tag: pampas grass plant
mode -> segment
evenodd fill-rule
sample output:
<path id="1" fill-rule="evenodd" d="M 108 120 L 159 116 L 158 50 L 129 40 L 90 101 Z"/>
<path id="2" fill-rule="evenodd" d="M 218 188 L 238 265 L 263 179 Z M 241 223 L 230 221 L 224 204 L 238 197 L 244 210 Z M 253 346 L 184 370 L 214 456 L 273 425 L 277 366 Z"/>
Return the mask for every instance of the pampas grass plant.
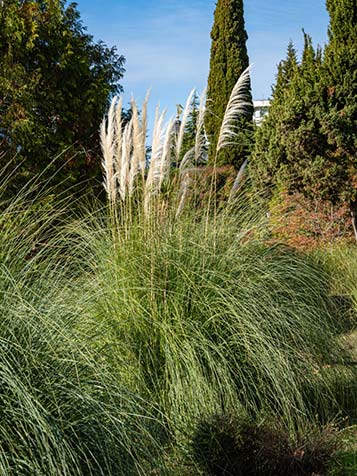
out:
<path id="1" fill-rule="evenodd" d="M 256 415 L 261 410 L 279 413 L 292 428 L 309 415 L 309 410 L 304 399 L 304 386 L 314 371 L 316 363 L 323 365 L 340 352 L 336 340 L 326 276 L 312 261 L 283 248 L 265 246 L 263 238 L 265 226 L 264 219 L 236 196 L 247 162 L 243 164 L 233 187 L 229 207 L 218 212 L 185 208 L 189 193 L 190 179 L 189 168 L 198 162 L 204 146 L 205 93 L 201 97 L 195 146 L 184 157 L 173 180 L 170 172 L 171 157 L 177 160 L 180 154 L 192 92 L 185 107 L 178 136 L 174 137 L 172 119 L 165 125 L 164 114 L 157 109 L 153 133 L 151 158 L 147 166 L 142 189 L 144 215 L 129 216 L 121 211 L 124 220 L 109 223 L 117 231 L 108 233 L 114 241 L 109 240 L 104 229 L 92 246 L 92 265 L 99 291 L 94 294 L 102 297 L 93 303 L 109 328 L 120 329 L 113 339 L 118 342 L 122 359 L 125 354 L 134 366 L 130 373 L 137 376 L 136 385 L 156 401 L 174 427 L 187 428 L 203 413 L 215 412 L 222 407 L 229 410 L 241 408 Z M 248 68 L 239 79 L 231 95 L 222 124 L 217 151 L 230 146 L 236 136 L 235 123 L 247 109 L 246 92 L 250 72 Z M 170 197 L 161 193 L 163 184 L 171 181 Z M 132 155 L 126 158 L 130 164 L 134 163 L 135 140 L 132 138 Z M 314 398 L 323 400 L 317 389 Z M 122 164 L 122 157 L 117 156 L 116 161 Z"/>
<path id="2" fill-rule="evenodd" d="M 137 391 L 158 404 L 174 430 L 182 435 L 201 415 L 215 413 L 222 409 L 232 412 L 243 408 L 254 416 L 263 411 L 278 413 L 291 428 L 310 415 L 304 400 L 304 387 L 312 380 L 316 368 L 330 362 L 332 352 L 338 354 L 339 348 L 334 339 L 335 330 L 330 310 L 327 283 L 321 269 L 293 252 L 275 247 L 266 247 L 259 241 L 259 223 L 244 215 L 244 209 L 232 220 L 225 216 L 210 222 L 208 228 L 205 219 L 195 223 L 190 216 L 153 225 L 145 225 L 139 220 L 130 223 L 130 230 L 125 230 L 125 224 L 114 232 L 95 226 L 95 234 L 85 229 L 82 239 L 87 245 L 85 253 L 91 260 L 88 292 L 92 293 L 91 306 L 92 325 L 100 327 L 109 341 L 110 359 L 118 365 L 117 373 Z M 324 394 L 317 394 L 312 397 L 323 402 Z M 98 334 L 98 346 L 104 337 Z"/>
<path id="3" fill-rule="evenodd" d="M 105 359 L 90 343 L 91 337 L 86 332 L 84 306 L 78 295 L 80 268 L 75 271 L 68 249 L 70 242 L 62 239 L 60 230 L 68 214 L 63 204 L 55 204 L 45 196 L 38 196 L 35 200 L 19 196 L 2 205 L 0 216 L 0 390 L 0 473 L 4 476 L 42 476 L 123 475 L 146 475 L 153 468 L 159 468 L 160 454 L 156 433 L 161 433 L 159 420 L 154 421 L 151 406 L 119 383 Z"/>
<path id="4" fill-rule="evenodd" d="M 176 135 L 173 119 L 165 120 L 165 112 L 157 109 L 151 144 L 151 158 L 147 160 L 147 97 L 140 111 L 132 99 L 132 118 L 124 125 L 121 99 L 114 99 L 101 127 L 104 180 L 109 209 L 99 207 L 83 217 L 64 218 L 61 208 L 45 201 L 27 203 L 20 196 L 3 208 L 0 217 L 0 400 L 2 417 L 0 424 L 0 473 L 6 476 L 58 476 L 167 474 L 170 468 L 182 475 L 181 459 L 193 474 L 200 474 L 188 452 L 198 424 L 216 415 L 247 415 L 254 420 L 264 415 L 277 415 L 291 435 L 315 417 L 314 408 L 323 408 L 326 420 L 342 415 L 343 405 L 328 405 L 335 386 L 320 370 L 333 363 L 344 364 L 330 293 L 329 276 L 317 260 L 278 245 L 266 244 L 266 219 L 239 194 L 242 172 L 238 176 L 228 205 L 218 210 L 208 204 L 206 209 L 191 207 L 195 173 L 205 154 L 207 139 L 204 131 L 205 93 L 200 102 L 195 144 L 173 171 L 172 163 L 180 159 L 191 99 L 187 103 Z M 234 136 L 234 121 L 244 110 L 243 92 L 250 72 L 245 72 L 232 94 L 222 126 L 219 148 L 228 146 Z"/>
<path id="5" fill-rule="evenodd" d="M 336 398 L 334 405 L 330 404 L 336 388 L 322 372 L 316 384 L 316 369 L 328 367 L 333 362 L 343 363 L 344 353 L 337 337 L 338 327 L 334 321 L 333 304 L 329 294 L 329 276 L 314 259 L 300 255 L 282 246 L 264 243 L 267 225 L 260 212 L 247 203 L 239 192 L 248 162 L 244 162 L 236 177 L 227 206 L 219 210 L 207 208 L 203 210 L 188 206 L 194 183 L 193 177 L 207 144 L 204 128 L 205 92 L 201 96 L 194 147 L 185 154 L 177 171 L 170 171 L 170 163 L 181 157 L 181 149 L 192 92 L 185 107 L 179 132 L 175 138 L 172 120 L 165 125 L 164 114 L 157 110 L 152 141 L 152 154 L 145 171 L 142 191 L 144 215 L 136 212 L 128 220 L 125 210 L 133 209 L 123 201 L 119 213 L 125 218 L 98 228 L 94 239 L 89 240 L 87 228 L 82 236 L 90 247 L 92 274 L 95 278 L 88 289 L 97 288 L 90 313 L 95 322 L 99 322 L 110 344 L 110 358 L 118 367 L 117 371 L 125 381 L 146 398 L 157 403 L 176 444 L 186 444 L 200 419 L 224 412 L 231 414 L 249 414 L 253 419 L 262 414 L 278 415 L 292 434 L 315 417 L 314 408 L 325 408 L 324 421 L 343 415 L 343 407 Z M 248 68 L 238 81 L 231 95 L 221 127 L 217 151 L 230 146 L 237 136 L 236 121 L 252 105 L 245 100 L 250 72 Z"/>

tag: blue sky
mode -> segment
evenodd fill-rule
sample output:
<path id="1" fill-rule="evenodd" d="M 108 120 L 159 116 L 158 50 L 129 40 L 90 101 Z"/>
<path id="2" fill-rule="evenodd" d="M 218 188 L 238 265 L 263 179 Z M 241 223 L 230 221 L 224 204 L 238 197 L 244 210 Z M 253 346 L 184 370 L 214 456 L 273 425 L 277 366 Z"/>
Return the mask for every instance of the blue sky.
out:
<path id="1" fill-rule="evenodd" d="M 116 45 L 119 52 L 126 57 L 126 73 L 122 83 L 125 89 L 125 101 L 129 100 L 132 93 L 140 102 L 144 97 L 147 89 L 151 87 L 151 114 L 157 102 L 168 108 L 170 114 L 175 113 L 175 104 L 184 103 L 190 91 L 194 87 L 201 91 L 206 84 L 209 66 L 210 36 L 216 0 L 76 0 L 84 23 L 97 40 L 101 39 L 110 46 Z M 254 99 L 261 99 L 269 96 L 276 72 L 277 63 L 284 57 L 288 41 L 292 39 L 298 50 L 302 47 L 302 28 L 313 37 L 314 43 L 324 44 L 327 37 L 328 16 L 325 7 L 325 0 L 245 0 L 245 12 L 246 28 L 249 36 L 248 49 L 250 61 L 255 64 L 251 75 Z"/>

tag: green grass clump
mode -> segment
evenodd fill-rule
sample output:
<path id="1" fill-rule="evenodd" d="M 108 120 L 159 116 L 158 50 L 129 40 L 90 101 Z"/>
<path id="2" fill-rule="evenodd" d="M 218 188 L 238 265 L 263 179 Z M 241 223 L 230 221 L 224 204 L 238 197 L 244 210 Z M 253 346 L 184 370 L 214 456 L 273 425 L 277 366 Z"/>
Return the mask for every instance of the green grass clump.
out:
<path id="1" fill-rule="evenodd" d="M 176 220 L 169 215 L 147 218 L 133 216 L 129 226 L 127 220 L 108 224 L 98 221 L 76 226 L 79 261 L 86 263 L 83 295 L 87 294 L 86 303 L 87 326 L 93 334 L 93 343 L 111 363 L 121 381 L 157 405 L 178 438 L 186 438 L 202 416 L 244 408 L 252 417 L 262 411 L 280 415 L 291 429 L 312 414 L 304 400 L 304 385 L 313 379 L 315 368 L 329 362 L 332 354 L 339 355 L 325 273 L 308 258 L 280 246 L 265 246 L 259 237 L 262 223 L 249 217 L 243 209 L 230 216 L 225 214 L 199 218 L 187 215 Z M 322 401 L 325 397 L 316 390 L 316 398 Z"/>
<path id="2" fill-rule="evenodd" d="M 357 427 L 353 426 L 342 431 L 339 438 L 339 449 L 335 457 L 332 465 L 330 469 L 329 476 L 355 476 L 357 473 Z"/>
<path id="3" fill-rule="evenodd" d="M 324 268 L 329 275 L 330 293 L 335 296 L 336 304 L 336 320 L 342 327 L 341 332 L 357 332 L 357 250 L 355 245 L 340 245 L 318 250 L 312 253 L 313 258 Z"/>
<path id="4" fill-rule="evenodd" d="M 336 365 L 332 366 L 328 365 L 316 370 L 314 377 L 305 387 L 305 401 L 311 412 L 315 412 L 315 414 L 321 423 L 325 423 L 331 420 L 334 416 L 340 419 L 345 419 L 345 424 L 355 424 L 357 421 L 357 368 L 352 365 Z M 316 395 L 324 395 L 325 399 L 316 398 Z"/>
<path id="5" fill-rule="evenodd" d="M 0 232 L 0 465 L 0 472 L 2 476 L 115 475 L 146 474 L 159 463 L 159 450 L 154 434 L 162 431 L 152 418 L 150 406 L 145 404 L 141 398 L 121 386 L 102 356 L 87 344 L 89 337 L 80 332 L 82 316 L 76 302 L 76 278 L 71 276 L 65 262 L 55 258 L 61 243 L 56 241 L 50 226 L 60 222 L 60 214 L 54 209 L 23 204 L 19 201 L 2 210 Z"/>
<path id="6" fill-rule="evenodd" d="M 0 345 L 1 349 L 0 396 L 0 473 L 6 475 L 130 475 L 172 472 L 198 474 L 197 463 L 190 452 L 190 444 L 200 422 L 221 414 L 247 414 L 253 421 L 262 414 L 279 415 L 286 432 L 293 436 L 315 417 L 316 408 L 323 408 L 325 420 L 344 415 L 345 407 L 337 398 L 329 405 L 338 385 L 320 370 L 343 358 L 329 289 L 328 275 L 314 259 L 278 245 L 269 246 L 264 243 L 264 221 L 252 217 L 243 202 L 233 212 L 185 212 L 178 219 L 170 208 L 159 207 L 149 216 L 135 211 L 107 216 L 105 210 L 63 226 L 63 218 L 53 205 L 27 206 L 19 202 L 2 213 L 0 271 Z"/>
<path id="7" fill-rule="evenodd" d="M 307 400 L 311 406 L 315 406 L 316 412 L 322 420 L 326 421 L 333 413 L 345 416 L 350 424 L 355 424 L 357 420 L 357 250 L 355 245 L 339 245 L 313 251 L 312 258 L 327 272 L 331 297 L 333 304 L 333 313 L 338 333 L 336 338 L 344 350 L 344 359 L 339 362 L 335 361 L 332 366 L 326 365 L 316 370 L 314 385 L 320 387 L 320 391 L 325 393 L 328 397 L 323 405 L 317 405 L 309 392 L 307 394 Z"/>

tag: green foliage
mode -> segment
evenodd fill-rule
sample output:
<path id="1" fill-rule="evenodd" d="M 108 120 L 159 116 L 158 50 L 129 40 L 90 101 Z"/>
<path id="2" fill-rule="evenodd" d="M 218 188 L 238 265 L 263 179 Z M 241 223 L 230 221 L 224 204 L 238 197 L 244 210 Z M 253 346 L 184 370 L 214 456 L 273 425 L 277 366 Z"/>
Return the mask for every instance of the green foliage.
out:
<path id="1" fill-rule="evenodd" d="M 304 428 L 304 434 L 292 439 L 284 427 L 278 424 L 265 422 L 257 424 L 243 417 L 221 414 L 202 421 L 198 423 L 192 442 L 192 450 L 204 473 L 210 476 L 312 476 L 318 474 L 325 474 L 330 464 L 337 447 L 337 431 L 332 427 L 317 428 L 312 426 Z"/>
<path id="2" fill-rule="evenodd" d="M 309 197 L 315 197 L 319 191 L 321 198 L 330 198 L 328 191 L 332 181 L 332 171 L 327 165 L 328 158 L 326 157 L 327 141 L 321 130 L 321 124 L 319 119 L 321 110 L 321 94 L 319 81 L 322 73 L 321 64 L 321 50 L 314 51 L 311 38 L 305 34 L 305 44 L 301 64 L 297 63 L 295 49 L 289 44 L 287 59 L 279 65 L 277 84 L 273 94 L 272 106 L 268 117 L 257 134 L 256 148 L 252 158 L 252 177 L 269 193 L 272 185 L 277 185 L 292 192 L 302 192 Z"/>
<path id="3" fill-rule="evenodd" d="M 335 458 L 334 465 L 330 468 L 329 476 L 354 476 L 357 472 L 357 449 L 356 445 L 357 437 L 357 428 L 356 426 L 348 428 L 341 433 L 340 440 L 340 447 L 338 452 Z"/>
<path id="4" fill-rule="evenodd" d="M 72 275 L 73 267 L 65 266 L 67 258 L 63 255 L 64 247 L 58 234 L 53 232 L 54 225 L 63 218 L 62 211 L 42 199 L 42 207 L 18 199 L 1 212 L 0 219 L 0 472 L 2 476 L 57 476 L 61 474 L 70 476 L 145 475 L 149 473 L 159 454 L 156 437 L 163 430 L 152 419 L 150 406 L 121 386 L 105 359 L 90 344 L 90 335 L 86 334 L 85 321 L 81 308 L 83 304 L 77 299 L 78 271 Z M 56 250 L 61 250 L 59 260 Z M 145 445 L 140 443 L 141 438 L 145 440 Z"/>
<path id="5" fill-rule="evenodd" d="M 287 95 L 288 89 L 298 67 L 297 54 L 291 41 L 288 46 L 287 57 L 278 66 L 278 72 L 275 86 L 273 90 L 272 100 L 268 115 L 265 119 L 261 127 L 257 129 L 255 145 L 250 162 L 249 172 L 256 189 L 263 195 L 270 196 L 272 187 L 277 181 L 277 175 L 281 165 L 287 163 L 287 153 L 283 141 L 285 127 L 284 122 L 284 118 L 286 106 L 288 100 Z"/>
<path id="6" fill-rule="evenodd" d="M 315 52 L 310 37 L 304 33 L 305 44 L 301 62 L 296 65 L 296 56 L 289 45 L 288 59 L 280 65 L 278 75 L 276 88 L 273 92 L 273 100 L 269 116 L 257 134 L 256 146 L 251 163 L 251 174 L 257 188 L 263 186 L 268 193 L 271 186 L 277 186 L 292 192 L 301 192 L 308 198 L 327 200 L 333 203 L 347 203 L 356 217 L 357 143 L 356 127 L 357 115 L 357 22 L 356 3 L 352 0 L 331 0 L 326 3 L 330 13 L 329 43 L 323 52 L 318 48 Z M 283 68 L 290 64 L 295 65 L 289 75 L 289 81 L 282 81 Z"/>
<path id="7" fill-rule="evenodd" d="M 319 260 L 319 263 L 328 271 L 330 276 L 331 290 L 331 294 L 352 296 L 355 311 L 357 314 L 357 291 L 356 287 L 357 279 L 357 251 L 356 247 L 352 245 L 348 246 L 344 245 L 345 246 L 331 246 L 318 250 L 313 253 L 314 258 Z"/>
<path id="8" fill-rule="evenodd" d="M 351 210 L 357 223 L 357 134 L 356 130 L 357 122 L 357 3 L 353 0 L 327 0 L 327 7 L 330 14 L 329 41 L 324 53 L 324 82 L 327 106 L 326 114 L 322 122 L 323 131 L 332 149 L 333 165 L 338 171 L 342 179 L 336 190 L 331 189 L 331 194 L 335 193 L 351 203 Z"/>
<path id="9" fill-rule="evenodd" d="M 221 125 L 230 95 L 240 75 L 250 65 L 246 47 L 247 35 L 244 23 L 243 0 L 219 0 L 216 6 L 214 24 L 211 34 L 212 42 L 211 50 L 210 71 L 208 80 L 206 130 L 210 144 L 209 159 L 211 165 L 234 165 L 238 170 L 247 157 L 251 145 L 252 133 L 252 109 L 247 110 L 246 116 L 239 120 L 236 125 L 238 135 L 235 139 L 235 146 L 221 151 L 216 158 L 216 149 Z M 251 98 L 250 87 L 246 94 Z"/>
<path id="10" fill-rule="evenodd" d="M 117 55 L 115 48 L 109 49 L 102 43 L 95 43 L 82 25 L 76 4 L 67 4 L 62 0 L 41 0 L 33 1 L 6 0 L 2 3 L 0 14 L 0 148 L 7 153 L 0 161 L 2 167 L 17 154 L 12 166 L 14 173 L 12 182 L 8 183 L 9 193 L 13 193 L 30 178 L 47 168 L 46 176 L 50 177 L 63 163 L 64 169 L 56 175 L 56 182 L 67 180 L 66 187 L 85 179 L 99 179 L 100 171 L 98 125 L 106 109 L 109 96 L 121 90 L 118 82 L 123 76 L 123 57 Z M 50 167 L 50 161 L 60 154 L 60 158 L 54 166 Z"/>

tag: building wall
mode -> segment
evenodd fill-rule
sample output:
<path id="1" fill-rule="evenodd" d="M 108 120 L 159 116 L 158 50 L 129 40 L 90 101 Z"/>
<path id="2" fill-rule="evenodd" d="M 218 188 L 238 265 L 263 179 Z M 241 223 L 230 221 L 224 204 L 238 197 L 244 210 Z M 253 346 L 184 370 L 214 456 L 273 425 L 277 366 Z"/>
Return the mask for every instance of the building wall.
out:
<path id="1" fill-rule="evenodd" d="M 254 111 L 253 116 L 253 120 L 256 125 L 259 126 L 261 125 L 264 118 L 268 113 L 270 105 L 270 100 L 254 100 L 253 103 Z"/>

